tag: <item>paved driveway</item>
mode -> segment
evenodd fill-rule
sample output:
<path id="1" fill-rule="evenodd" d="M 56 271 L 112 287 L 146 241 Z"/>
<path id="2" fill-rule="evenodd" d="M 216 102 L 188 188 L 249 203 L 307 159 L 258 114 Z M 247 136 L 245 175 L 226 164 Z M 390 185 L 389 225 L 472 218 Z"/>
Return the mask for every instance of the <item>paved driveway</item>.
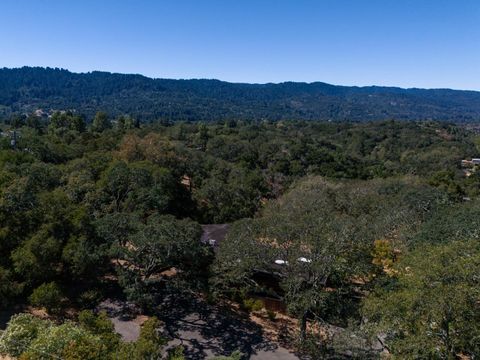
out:
<path id="1" fill-rule="evenodd" d="M 236 350 L 240 350 L 248 359 L 267 360 L 299 360 L 296 355 L 284 348 L 264 337 L 261 328 L 249 320 L 224 308 L 213 307 L 199 300 L 194 300 L 188 303 L 180 300 L 173 309 L 169 306 L 164 307 L 164 312 L 159 312 L 159 317 L 165 324 L 165 333 L 173 339 L 166 346 L 171 347 L 180 345 L 184 346 L 186 358 L 195 360 L 206 359 L 220 355 L 229 355 Z"/>
<path id="2" fill-rule="evenodd" d="M 163 334 L 170 339 L 165 350 L 180 345 L 184 347 L 185 358 L 194 360 L 207 359 L 221 355 L 229 355 L 236 350 L 241 351 L 247 359 L 268 360 L 299 360 L 296 355 L 265 337 L 260 326 L 250 321 L 246 315 L 234 313 L 230 309 L 209 305 L 200 299 L 177 295 L 169 298 L 159 307 L 156 315 L 164 324 Z M 139 337 L 141 323 L 146 319 L 142 316 L 134 316 L 128 320 L 121 316 L 123 303 L 114 301 L 105 301 L 98 308 L 107 311 L 117 331 L 125 341 L 135 341 Z"/>
<path id="3" fill-rule="evenodd" d="M 186 359 L 208 359 L 220 355 L 228 355 L 235 350 L 240 349 L 249 359 L 266 360 L 295 360 L 299 359 L 296 355 L 285 349 L 265 339 L 253 329 L 247 329 L 242 324 L 239 328 L 237 321 L 233 322 L 227 329 L 221 321 L 206 321 L 202 319 L 200 314 L 191 314 L 176 323 L 178 327 L 173 335 L 175 338 L 170 341 L 167 346 L 171 347 L 182 345 L 185 350 Z M 216 317 L 219 315 L 212 315 Z"/>

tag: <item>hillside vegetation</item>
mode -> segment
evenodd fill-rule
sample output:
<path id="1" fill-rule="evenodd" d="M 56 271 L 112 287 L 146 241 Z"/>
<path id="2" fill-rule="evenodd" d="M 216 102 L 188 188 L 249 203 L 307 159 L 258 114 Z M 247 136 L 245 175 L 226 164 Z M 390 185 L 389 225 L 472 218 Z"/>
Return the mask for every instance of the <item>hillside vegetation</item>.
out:
<path id="1" fill-rule="evenodd" d="M 138 75 L 113 74 L 108 72 L 74 73 L 61 69 L 25 67 L 16 69 L 0 68 L 0 116 L 8 116 L 12 113 L 28 113 L 37 109 L 52 110 L 74 110 L 91 118 L 99 109 L 114 115 L 126 114 L 148 121 L 161 119 L 168 120 L 205 121 L 231 119 L 254 120 L 260 119 L 277 120 L 306 120 L 359 121 L 392 119 L 405 120 L 429 119 L 462 122 L 476 122 L 480 120 L 480 92 L 442 89 L 427 90 L 423 89 L 405 89 L 389 87 L 358 87 L 336 86 L 320 82 L 310 83 L 251 84 L 231 83 L 214 80 L 183 80 L 153 79 Z"/>

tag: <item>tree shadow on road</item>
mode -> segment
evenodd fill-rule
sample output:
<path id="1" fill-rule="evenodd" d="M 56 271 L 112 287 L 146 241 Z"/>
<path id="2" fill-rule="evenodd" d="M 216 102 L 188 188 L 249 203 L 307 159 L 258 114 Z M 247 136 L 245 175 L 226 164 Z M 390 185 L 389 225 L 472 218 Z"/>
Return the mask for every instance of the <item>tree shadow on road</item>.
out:
<path id="1" fill-rule="evenodd" d="M 261 327 L 249 320 L 247 315 L 238 314 L 225 306 L 217 305 L 213 306 L 198 298 L 178 294 L 167 297 L 164 302 L 158 309 L 157 315 L 165 324 L 165 331 L 168 336 L 179 340 L 184 347 L 184 353 L 187 359 L 205 359 L 208 354 L 223 355 L 230 355 L 234 350 L 239 350 L 248 358 L 259 350 L 272 351 L 279 347 L 263 335 Z"/>

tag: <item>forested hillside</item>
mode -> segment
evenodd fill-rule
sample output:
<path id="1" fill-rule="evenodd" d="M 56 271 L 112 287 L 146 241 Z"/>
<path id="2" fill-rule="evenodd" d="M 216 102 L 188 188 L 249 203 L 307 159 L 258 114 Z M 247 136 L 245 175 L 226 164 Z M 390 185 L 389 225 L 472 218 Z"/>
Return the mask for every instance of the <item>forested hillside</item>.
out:
<path id="1" fill-rule="evenodd" d="M 29 113 L 37 109 L 50 110 L 75 110 L 91 119 L 97 110 L 102 110 L 116 116 L 121 114 L 133 116 L 143 121 L 165 120 L 209 121 L 227 119 L 256 120 L 260 119 L 279 120 L 307 120 L 358 121 L 391 119 L 408 120 L 434 119 L 461 122 L 475 122 L 480 120 L 480 92 L 442 89 L 431 90 L 382 87 L 356 87 L 336 86 L 319 82 L 311 83 L 249 84 L 231 83 L 214 80 L 181 80 L 153 79 L 138 75 L 111 74 L 106 72 L 74 73 L 59 69 L 25 67 L 14 69 L 0 69 L 0 117 L 5 117 L 13 113 Z"/>
<path id="2" fill-rule="evenodd" d="M 145 324 L 137 342 L 122 342 L 103 312 L 95 315 L 91 312 L 104 298 L 118 298 L 135 304 L 147 316 L 162 316 L 182 312 L 181 301 L 198 296 L 214 307 L 225 303 L 243 313 L 256 312 L 275 325 L 278 312 L 263 309 L 263 297 L 284 304 L 284 317 L 298 320 L 298 325 L 286 340 L 291 348 L 315 358 L 379 358 L 377 335 L 382 334 L 382 349 L 400 358 L 449 358 L 479 355 L 478 306 L 480 169 L 473 165 L 467 177 L 459 161 L 479 156 L 479 136 L 452 124 L 431 122 L 371 122 L 363 124 L 316 122 L 259 122 L 231 121 L 141 125 L 122 117 L 112 123 L 106 113 L 97 113 L 91 126 L 74 113 L 55 113 L 47 123 L 30 118 L 24 123 L 2 126 L 0 157 L 0 308 L 5 309 L 28 305 L 48 311 L 48 321 L 24 314 L 13 317 L 0 341 L 0 353 L 32 360 L 44 353 L 66 359 L 132 359 L 159 358 L 165 341 L 156 329 L 162 325 L 153 317 Z M 231 223 L 226 239 L 214 247 L 201 241 L 202 224 Z M 238 345 L 247 356 L 252 347 Z M 237 331 L 231 327 L 225 334 L 230 338 Z M 325 335 L 334 328 L 336 336 Z"/>

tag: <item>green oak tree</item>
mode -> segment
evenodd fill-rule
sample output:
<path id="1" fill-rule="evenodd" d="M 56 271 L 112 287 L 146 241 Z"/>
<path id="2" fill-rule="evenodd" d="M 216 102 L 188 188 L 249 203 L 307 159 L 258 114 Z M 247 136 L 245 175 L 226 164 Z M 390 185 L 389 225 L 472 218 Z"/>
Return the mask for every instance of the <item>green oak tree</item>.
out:
<path id="1" fill-rule="evenodd" d="M 480 243 L 475 240 L 456 241 L 434 246 L 422 245 L 404 257 L 396 266 L 397 274 L 388 287 L 379 287 L 366 299 L 363 310 L 364 315 L 375 332 L 385 334 L 386 346 L 395 357 L 400 359 L 456 359 L 460 356 L 473 358 L 480 353 L 480 308 L 479 304 L 480 292 L 480 281 L 478 277 L 480 270 Z"/>

